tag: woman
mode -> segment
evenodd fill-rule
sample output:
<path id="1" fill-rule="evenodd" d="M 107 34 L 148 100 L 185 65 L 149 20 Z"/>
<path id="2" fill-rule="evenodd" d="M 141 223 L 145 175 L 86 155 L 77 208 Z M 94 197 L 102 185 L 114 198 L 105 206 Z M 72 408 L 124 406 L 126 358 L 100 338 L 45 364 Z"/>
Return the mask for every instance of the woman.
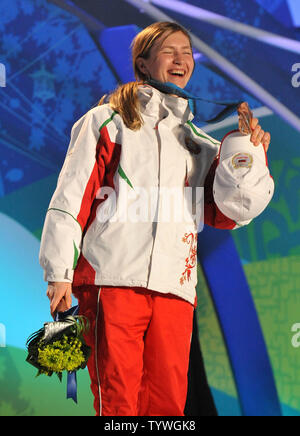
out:
<path id="1" fill-rule="evenodd" d="M 213 200 L 212 185 L 220 143 L 192 125 L 193 116 L 185 99 L 163 93 L 145 83 L 150 78 L 162 82 L 171 82 L 181 88 L 186 86 L 194 70 L 194 63 L 191 40 L 187 30 L 174 23 L 154 23 L 139 34 L 134 40 L 132 50 L 136 82 L 123 85 L 110 96 L 109 102 L 91 110 L 73 126 L 70 144 L 46 218 L 41 243 L 40 262 L 45 271 L 45 280 L 49 282 L 47 294 L 51 302 L 51 314 L 70 308 L 72 291 L 79 301 L 81 313 L 89 318 L 92 327 L 86 339 L 93 351 L 89 363 L 89 368 L 97 415 L 110 416 L 126 415 L 167 416 L 183 416 L 186 398 L 189 356 L 197 282 L 197 228 L 194 222 L 165 220 L 163 190 L 191 186 L 205 187 L 205 223 L 222 229 L 231 229 L 246 223 L 238 223 L 221 213 Z M 254 145 L 262 143 L 268 148 L 271 136 L 263 131 L 255 118 L 251 139 Z M 151 219 L 141 199 L 150 194 Z M 192 142 L 198 150 L 194 154 L 188 146 Z"/>

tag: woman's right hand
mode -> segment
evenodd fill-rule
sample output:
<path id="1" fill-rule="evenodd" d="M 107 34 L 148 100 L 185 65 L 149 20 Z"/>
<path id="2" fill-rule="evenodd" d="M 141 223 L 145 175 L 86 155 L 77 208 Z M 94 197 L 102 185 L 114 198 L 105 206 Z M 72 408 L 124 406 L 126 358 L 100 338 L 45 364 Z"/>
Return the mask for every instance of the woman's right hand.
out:
<path id="1" fill-rule="evenodd" d="M 56 282 L 48 282 L 47 296 L 50 301 L 50 306 L 51 316 L 55 319 L 57 312 L 63 312 L 69 310 L 72 306 L 72 283 Z"/>

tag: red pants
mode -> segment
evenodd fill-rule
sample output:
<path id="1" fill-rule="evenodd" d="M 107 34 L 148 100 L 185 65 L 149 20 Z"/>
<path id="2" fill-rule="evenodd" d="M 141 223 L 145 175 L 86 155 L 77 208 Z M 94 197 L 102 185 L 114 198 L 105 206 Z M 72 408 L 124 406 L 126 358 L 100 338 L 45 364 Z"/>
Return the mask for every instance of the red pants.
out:
<path id="1" fill-rule="evenodd" d="M 85 338 L 87 343 L 93 350 L 88 366 L 91 379 L 91 387 L 95 398 L 94 405 L 97 416 L 183 416 L 187 393 L 189 357 L 191 341 L 194 306 L 177 296 L 162 294 L 142 288 L 82 286 L 72 290 L 79 302 L 81 314 L 87 316 L 90 322 L 90 329 Z"/>

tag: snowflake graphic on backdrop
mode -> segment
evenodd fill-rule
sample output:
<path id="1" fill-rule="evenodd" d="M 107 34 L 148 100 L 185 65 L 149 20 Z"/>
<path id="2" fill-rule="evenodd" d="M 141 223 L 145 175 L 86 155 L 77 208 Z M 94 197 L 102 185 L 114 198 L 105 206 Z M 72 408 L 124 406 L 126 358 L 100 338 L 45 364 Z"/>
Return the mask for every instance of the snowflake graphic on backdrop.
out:
<path id="1" fill-rule="evenodd" d="M 2 179 L 1 195 L 59 170 L 63 161 L 68 144 L 72 125 L 98 101 L 102 95 L 115 88 L 117 84 L 115 79 L 96 45 L 82 23 L 74 16 L 52 4 L 41 0 L 2 0 L 0 4 L 0 29 L 2 36 L 0 42 L 1 63 L 5 65 L 7 77 L 7 87 L 0 89 L 1 122 L 5 127 L 5 131 L 0 130 L 0 142 L 1 154 L 6 160 L 10 168 L 26 167 L 22 177 L 12 177 Z M 8 171 L 0 166 L 0 171 Z"/>

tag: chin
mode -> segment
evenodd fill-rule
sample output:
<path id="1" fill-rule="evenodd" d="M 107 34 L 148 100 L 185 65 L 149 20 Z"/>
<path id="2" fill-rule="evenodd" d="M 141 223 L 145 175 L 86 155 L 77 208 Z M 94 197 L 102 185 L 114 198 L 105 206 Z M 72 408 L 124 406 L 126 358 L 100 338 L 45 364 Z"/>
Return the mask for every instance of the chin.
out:
<path id="1" fill-rule="evenodd" d="M 167 80 L 170 82 L 183 89 L 184 87 L 185 89 L 186 83 L 181 80 L 171 79 L 172 80 Z"/>
<path id="2" fill-rule="evenodd" d="M 179 83 L 173 82 L 174 84 L 183 89 L 185 88 L 187 84 L 185 83 Z"/>

